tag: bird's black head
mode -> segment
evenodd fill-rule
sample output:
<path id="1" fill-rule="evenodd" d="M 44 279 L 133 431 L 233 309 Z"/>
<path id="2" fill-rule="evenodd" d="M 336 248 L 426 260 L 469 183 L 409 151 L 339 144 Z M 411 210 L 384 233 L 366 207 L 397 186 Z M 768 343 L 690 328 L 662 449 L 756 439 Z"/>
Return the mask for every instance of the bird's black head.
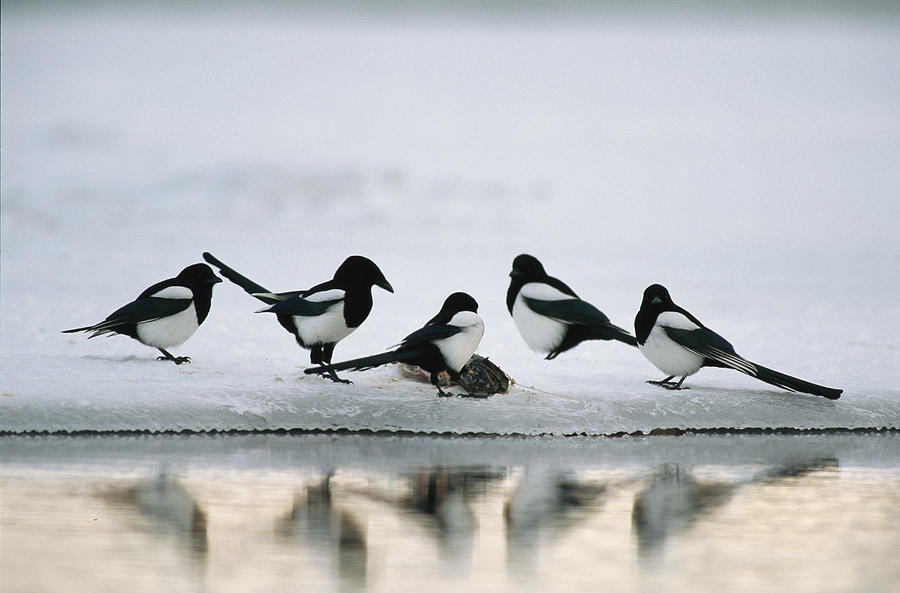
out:
<path id="1" fill-rule="evenodd" d="M 665 287 L 659 284 L 654 284 L 647 287 L 643 294 L 641 308 L 658 309 L 664 309 L 672 305 L 673 303 L 668 291 Z"/>
<path id="2" fill-rule="evenodd" d="M 342 286 L 346 286 L 357 285 L 361 282 L 369 286 L 378 286 L 389 292 L 393 293 L 394 291 L 392 287 L 376 264 L 371 260 L 363 256 L 354 255 L 349 257 L 339 266 L 334 275 L 334 280 Z"/>
<path id="3" fill-rule="evenodd" d="M 207 264 L 199 263 L 187 267 L 178 274 L 177 279 L 187 286 L 192 286 L 213 285 L 222 281 Z"/>
<path id="4" fill-rule="evenodd" d="M 542 265 L 536 257 L 526 254 L 520 254 L 514 260 L 512 266 L 512 270 L 509 275 L 515 279 L 520 279 L 524 281 L 528 281 L 537 280 L 545 277 L 546 273 Z"/>
<path id="5" fill-rule="evenodd" d="M 455 292 L 446 298 L 439 312 L 425 324 L 427 325 L 448 323 L 457 313 L 464 311 L 470 311 L 477 314 L 478 304 L 473 297 L 463 292 Z"/>
<path id="6" fill-rule="evenodd" d="M 463 311 L 469 311 L 477 313 L 478 309 L 478 304 L 473 297 L 466 293 L 462 292 L 455 292 L 446 298 L 442 307 L 442 312 L 448 312 L 455 313 Z"/>

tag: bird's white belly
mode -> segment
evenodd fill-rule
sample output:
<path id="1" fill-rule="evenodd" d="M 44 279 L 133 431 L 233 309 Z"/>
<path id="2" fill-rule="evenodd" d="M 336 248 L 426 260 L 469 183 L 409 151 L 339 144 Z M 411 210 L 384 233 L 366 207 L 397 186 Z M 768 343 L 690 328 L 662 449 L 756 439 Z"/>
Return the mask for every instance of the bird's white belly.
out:
<path id="1" fill-rule="evenodd" d="M 195 307 L 192 302 L 186 309 L 174 315 L 160 319 L 139 323 L 136 327 L 137 335 L 142 343 L 157 348 L 167 348 L 180 345 L 193 335 L 199 326 Z"/>
<path id="2" fill-rule="evenodd" d="M 694 374 L 702 367 L 703 357 L 691 352 L 669 338 L 663 329 L 657 325 L 653 327 L 647 339 L 643 345 L 639 345 L 640 350 L 651 363 L 668 376 L 684 376 Z"/>
<path id="3" fill-rule="evenodd" d="M 451 321 L 451 325 L 465 325 L 462 331 L 448 338 L 435 342 L 449 369 L 459 372 L 475 352 L 483 335 L 483 323 L 476 313 L 462 312 L 456 314 Z"/>
<path id="4" fill-rule="evenodd" d="M 521 336 L 531 349 L 543 353 L 548 353 L 554 350 L 562 341 L 567 328 L 566 324 L 538 314 L 531 310 L 523 300 L 521 291 L 514 303 L 512 314 L 513 319 Z"/>
<path id="5" fill-rule="evenodd" d="M 347 327 L 343 312 L 344 305 L 342 301 L 330 307 L 325 313 L 315 316 L 294 316 L 293 320 L 303 344 L 310 346 L 317 344 L 336 343 L 351 334 L 356 328 Z"/>

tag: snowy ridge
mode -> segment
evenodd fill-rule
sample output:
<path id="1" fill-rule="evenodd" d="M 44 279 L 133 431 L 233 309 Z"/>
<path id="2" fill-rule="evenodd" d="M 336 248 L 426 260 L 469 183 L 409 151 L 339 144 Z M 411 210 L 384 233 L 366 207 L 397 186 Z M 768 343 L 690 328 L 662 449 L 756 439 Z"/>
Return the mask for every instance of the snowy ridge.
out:
<path id="1" fill-rule="evenodd" d="M 283 376 L 234 371 L 222 366 L 199 362 L 184 370 L 141 358 L 117 359 L 83 358 L 82 380 L 89 375 L 95 378 L 81 385 L 84 390 L 64 394 L 66 377 L 43 375 L 46 396 L 25 385 L 7 387 L 0 405 L 0 431 L 7 433 L 146 431 L 150 432 L 267 431 L 278 430 L 387 432 L 504 435 L 609 435 L 669 429 L 696 431 L 723 429 L 899 429 L 900 407 L 886 398 L 852 394 L 837 402 L 770 389 L 696 387 L 676 394 L 647 385 L 629 386 L 622 381 L 601 383 L 602 392 L 588 385 L 570 382 L 567 394 L 514 384 L 510 392 L 487 399 L 438 398 L 430 385 L 408 379 L 395 367 L 350 375 L 356 384 L 342 385 L 293 373 Z M 126 380 L 104 374 L 126 370 L 137 375 Z"/>

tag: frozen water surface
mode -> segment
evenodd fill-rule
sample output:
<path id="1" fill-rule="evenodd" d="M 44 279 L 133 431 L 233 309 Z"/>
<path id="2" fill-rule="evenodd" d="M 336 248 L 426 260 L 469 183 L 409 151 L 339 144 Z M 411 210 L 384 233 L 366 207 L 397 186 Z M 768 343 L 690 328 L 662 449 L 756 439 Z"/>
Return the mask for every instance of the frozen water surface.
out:
<path id="1" fill-rule="evenodd" d="M 500 434 L 608 434 L 658 428 L 899 428 L 898 288 L 900 160 L 900 39 L 897 18 L 825 14 L 779 18 L 610 16 L 504 19 L 331 16 L 314 10 L 158 14 L 123 8 L 105 14 L 3 5 L 0 345 L 0 431 L 45 431 L 331 429 Z M 156 352 L 124 337 L 86 341 L 59 330 L 98 321 L 151 284 L 197 261 L 205 249 L 272 290 L 300 289 L 327 279 L 347 254 L 363 253 L 377 262 L 397 291 L 393 295 L 377 290 L 370 320 L 337 347 L 336 361 L 386 349 L 433 315 L 449 292 L 467 290 L 480 302 L 486 330 L 480 349 L 517 381 L 511 392 L 483 401 L 435 398 L 434 390 L 389 368 L 348 375 L 354 385 L 336 385 L 301 373 L 309 358 L 269 316 L 251 314 L 258 304 L 230 283 L 217 285 L 209 320 L 175 354 L 192 356 L 190 366 L 155 362 Z M 630 327 L 644 287 L 655 281 L 752 361 L 846 391 L 839 402 L 779 391 L 735 372 L 707 369 L 688 379 L 689 391 L 671 393 L 644 383 L 662 376 L 637 352 L 619 344 L 589 343 L 548 363 L 526 348 L 503 306 L 510 262 L 527 251 L 620 325 Z"/>

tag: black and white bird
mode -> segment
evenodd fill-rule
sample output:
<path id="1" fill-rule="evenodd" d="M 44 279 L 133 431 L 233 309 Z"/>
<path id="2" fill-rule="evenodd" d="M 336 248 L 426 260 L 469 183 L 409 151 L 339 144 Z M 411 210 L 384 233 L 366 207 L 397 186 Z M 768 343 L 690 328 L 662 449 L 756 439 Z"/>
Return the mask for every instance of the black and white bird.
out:
<path id="1" fill-rule="evenodd" d="M 439 373 L 446 371 L 454 381 L 459 379 L 459 373 L 475 352 L 482 337 L 484 328 L 482 320 L 477 314 L 478 304 L 469 294 L 457 292 L 447 297 L 440 311 L 421 328 L 404 338 L 395 350 L 371 356 L 346 361 L 324 366 L 305 369 L 306 374 L 319 374 L 348 369 L 353 370 L 364 370 L 395 362 L 402 362 L 415 365 L 430 373 L 430 381 L 438 389 L 439 395 L 447 395 L 439 386 Z"/>
<path id="2" fill-rule="evenodd" d="M 635 338 L 626 330 L 611 323 L 608 317 L 594 306 L 580 299 L 571 288 L 557 278 L 548 275 L 539 261 L 531 255 L 521 254 L 514 259 L 510 274 L 511 280 L 506 299 L 506 304 L 520 334 L 531 349 L 546 354 L 547 361 L 587 340 L 617 340 L 632 346 L 637 346 Z"/>
<path id="3" fill-rule="evenodd" d="M 158 349 L 163 355 L 157 360 L 169 360 L 177 365 L 190 361 L 190 357 L 184 356 L 175 357 L 166 350 L 183 343 L 193 335 L 206 318 L 210 310 L 213 285 L 222 281 L 207 264 L 198 263 L 187 267 L 175 277 L 156 283 L 145 290 L 133 301 L 115 311 L 103 321 L 93 325 L 66 330 L 62 333 L 92 332 L 88 339 L 99 336 L 120 334 L 126 335 L 144 344 Z"/>
<path id="4" fill-rule="evenodd" d="M 367 318 L 373 306 L 371 287 L 378 286 L 393 294 L 393 288 L 376 264 L 366 257 L 355 255 L 348 257 L 337 269 L 332 279 L 305 290 L 277 293 L 273 293 L 238 273 L 208 253 L 203 253 L 204 259 L 219 268 L 221 274 L 269 306 L 257 311 L 275 313 L 279 323 L 294 336 L 297 342 L 302 348 L 310 350 L 310 360 L 313 365 L 329 365 L 336 344 L 357 329 Z M 325 372 L 334 382 L 350 382 L 339 378 L 333 370 Z"/>
<path id="5" fill-rule="evenodd" d="M 783 389 L 816 395 L 831 399 L 839 399 L 842 389 L 825 387 L 790 376 L 749 361 L 736 353 L 734 347 L 725 339 L 705 326 L 693 315 L 673 302 L 666 287 L 654 283 L 644 291 L 641 307 L 635 318 L 635 332 L 639 348 L 646 358 L 667 376 L 664 380 L 647 382 L 669 389 L 681 389 L 686 377 L 695 373 L 702 367 L 731 368 Z M 674 383 L 673 378 L 681 376 L 680 380 Z"/>

